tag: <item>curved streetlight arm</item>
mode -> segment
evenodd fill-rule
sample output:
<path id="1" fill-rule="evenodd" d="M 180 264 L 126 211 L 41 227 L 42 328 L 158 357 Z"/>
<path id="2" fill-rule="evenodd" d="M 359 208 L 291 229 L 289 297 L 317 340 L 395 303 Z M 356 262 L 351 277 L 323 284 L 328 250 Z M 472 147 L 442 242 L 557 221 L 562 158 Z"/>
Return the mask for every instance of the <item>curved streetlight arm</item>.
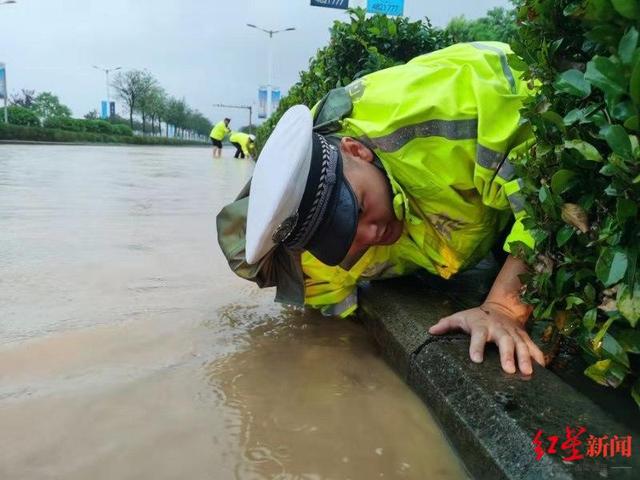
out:
<path id="1" fill-rule="evenodd" d="M 277 33 L 296 30 L 296 28 L 294 27 L 289 27 L 284 29 L 274 30 L 270 30 L 257 26 L 253 24 L 247 23 L 246 25 L 249 27 L 257 29 L 269 34 L 270 37 Z"/>
<path id="2" fill-rule="evenodd" d="M 247 23 L 246 25 L 252 28 L 254 28 L 262 31 L 270 35 L 271 36 L 274 32 L 270 30 L 267 30 L 263 28 L 256 26 L 257 25 Z"/>

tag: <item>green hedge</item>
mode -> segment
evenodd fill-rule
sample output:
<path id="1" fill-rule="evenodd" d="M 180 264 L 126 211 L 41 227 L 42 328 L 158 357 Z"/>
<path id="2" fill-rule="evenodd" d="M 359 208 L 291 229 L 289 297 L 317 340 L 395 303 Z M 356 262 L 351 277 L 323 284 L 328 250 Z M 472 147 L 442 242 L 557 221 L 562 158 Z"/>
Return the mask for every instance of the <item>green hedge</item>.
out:
<path id="1" fill-rule="evenodd" d="M 0 140 L 40 141 L 45 142 L 68 142 L 91 143 L 112 143 L 129 144 L 152 145 L 204 145 L 204 143 L 192 141 L 161 137 L 151 137 L 120 135 L 109 135 L 97 133 L 85 132 L 76 132 L 49 128 L 37 127 L 29 127 L 0 123 Z"/>
<path id="2" fill-rule="evenodd" d="M 33 126 L 35 127 L 40 126 L 40 122 L 38 116 L 30 109 L 18 106 L 9 106 L 7 110 L 8 122 L 12 124 L 26 126 Z M 2 120 L 4 120 L 4 112 L 0 110 L 0 115 L 2 115 Z"/>
<path id="3" fill-rule="evenodd" d="M 636 270 L 640 245 L 640 150 L 638 146 L 640 102 L 640 50 L 638 41 L 640 26 L 640 3 L 636 0 L 525 0 L 517 13 L 521 22 L 520 39 L 514 50 L 529 64 L 528 75 L 540 84 L 538 96 L 525 108 L 524 115 L 533 125 L 537 143 L 528 156 L 520 160 L 517 170 L 524 183 L 529 226 L 536 239 L 536 251 L 519 250 L 533 268 L 526 280 L 525 300 L 534 306 L 534 317 L 539 321 L 548 323 L 546 336 L 552 339 L 562 335 L 578 344 L 589 364 L 584 373 L 601 385 L 630 387 L 633 398 L 640 404 L 640 273 Z"/>
<path id="4" fill-rule="evenodd" d="M 104 120 L 82 119 L 78 119 L 66 117 L 53 117 L 44 121 L 43 127 L 48 128 L 78 132 L 98 133 L 108 135 L 134 135 L 130 127 L 124 125 L 114 124 Z"/>
<path id="5" fill-rule="evenodd" d="M 319 50 L 315 57 L 311 59 L 307 70 L 300 73 L 300 80 L 292 86 L 287 95 L 282 99 L 276 112 L 256 130 L 258 153 L 278 121 L 287 109 L 296 104 L 305 104 L 310 108 L 332 89 L 349 84 L 355 79 L 369 73 L 385 68 L 404 63 L 418 55 L 442 48 L 451 44 L 451 37 L 442 30 L 432 27 L 428 20 L 412 22 L 406 17 L 389 17 L 379 14 L 368 16 L 363 8 L 349 9 L 349 22 L 335 21 L 330 31 L 331 35 L 329 45 Z"/>

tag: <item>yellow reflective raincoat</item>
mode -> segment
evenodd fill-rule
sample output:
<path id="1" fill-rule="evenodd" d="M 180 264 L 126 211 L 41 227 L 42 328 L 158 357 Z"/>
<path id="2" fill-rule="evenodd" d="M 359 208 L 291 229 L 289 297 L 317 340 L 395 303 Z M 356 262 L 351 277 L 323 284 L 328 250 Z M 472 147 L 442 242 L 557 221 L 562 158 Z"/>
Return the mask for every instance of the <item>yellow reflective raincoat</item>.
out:
<path id="1" fill-rule="evenodd" d="M 517 240 L 533 247 L 533 240 L 521 223 L 524 212 L 519 183 L 509 159 L 524 153 L 534 141 L 528 124 L 522 122 L 519 111 L 525 98 L 533 93 L 520 78 L 520 73 L 509 64 L 513 54 L 508 45 L 497 42 L 476 42 L 456 45 L 415 58 L 406 64 L 370 74 L 345 87 L 332 90 L 314 109 L 314 130 L 321 134 L 354 137 L 373 150 L 387 174 L 392 189 L 394 213 L 404 222 L 404 232 L 394 245 L 370 247 L 350 268 L 326 266 L 307 252 L 290 252 L 281 245 L 255 265 L 248 265 L 244 257 L 248 184 L 234 202 L 224 207 L 217 217 L 218 240 L 231 268 L 241 277 L 254 281 L 262 287 L 276 286 L 276 301 L 302 303 L 321 309 L 326 314 L 347 316 L 357 308 L 357 281 L 364 279 L 390 278 L 422 269 L 445 278 L 474 265 L 485 256 L 515 214 L 515 222 L 505 243 L 506 251 L 510 242 Z"/>
<path id="2" fill-rule="evenodd" d="M 210 133 L 210 138 L 212 138 L 216 140 L 222 141 L 225 135 L 226 134 L 230 132 L 230 129 L 225 125 L 224 120 L 219 122 L 212 128 L 212 129 Z"/>
<path id="3" fill-rule="evenodd" d="M 372 73 L 331 94 L 314 108 L 316 123 L 338 136 L 348 136 L 359 140 L 372 149 L 381 161 L 392 186 L 394 213 L 404 221 L 404 231 L 398 242 L 390 246 L 373 246 L 349 269 L 325 266 L 307 251 L 300 257 L 305 278 L 305 303 L 333 315 L 347 316 L 357 308 L 357 282 L 362 279 L 387 278 L 423 269 L 445 278 L 474 265 L 484 257 L 515 213 L 516 220 L 505 244 L 518 240 L 532 246 L 533 241 L 520 222 L 525 211 L 518 193 L 520 186 L 509 159 L 524 152 L 533 143 L 530 127 L 521 121 L 519 111 L 525 98 L 533 93 L 520 78 L 520 73 L 510 66 L 511 51 L 508 45 L 497 42 L 478 42 L 456 45 L 418 57 L 403 65 Z M 345 103 L 350 111 L 339 114 Z"/>
<path id="4" fill-rule="evenodd" d="M 249 135 L 245 133 L 241 132 L 234 132 L 236 131 L 230 133 L 229 140 L 232 143 L 238 143 L 240 146 L 245 156 L 251 156 L 253 149 L 253 143 Z"/>

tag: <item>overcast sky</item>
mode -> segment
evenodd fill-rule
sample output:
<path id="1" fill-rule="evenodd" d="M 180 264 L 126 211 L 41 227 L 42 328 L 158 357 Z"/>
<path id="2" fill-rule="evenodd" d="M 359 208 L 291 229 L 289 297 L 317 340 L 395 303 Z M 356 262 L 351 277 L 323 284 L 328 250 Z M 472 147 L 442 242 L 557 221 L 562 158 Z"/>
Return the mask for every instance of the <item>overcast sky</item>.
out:
<path id="1" fill-rule="evenodd" d="M 270 30 L 296 26 L 296 31 L 276 34 L 273 38 L 273 85 L 279 85 L 284 93 L 298 78 L 299 71 L 306 69 L 310 57 L 329 40 L 328 30 L 334 20 L 347 18 L 345 11 L 310 6 L 310 0 L 18 0 L 15 5 L 0 5 L 0 62 L 6 62 L 9 93 L 15 93 L 24 88 L 53 92 L 79 116 L 99 107 L 100 100 L 106 97 L 105 74 L 92 68 L 94 64 L 105 66 L 121 66 L 125 69 L 146 69 L 154 75 L 170 95 L 186 98 L 187 103 L 215 121 L 225 115 L 232 116 L 235 128 L 248 124 L 248 115 L 245 111 L 214 108 L 213 103 L 257 104 L 257 87 L 268 82 L 268 35 L 245 25 L 249 22 Z M 508 0 L 405 0 L 405 15 L 415 20 L 428 16 L 435 25 L 444 26 L 450 18 L 463 14 L 468 18 L 482 17 L 489 8 L 509 5 Z M 364 0 L 349 0 L 353 5 Z M 124 113 L 118 104 L 118 113 Z"/>

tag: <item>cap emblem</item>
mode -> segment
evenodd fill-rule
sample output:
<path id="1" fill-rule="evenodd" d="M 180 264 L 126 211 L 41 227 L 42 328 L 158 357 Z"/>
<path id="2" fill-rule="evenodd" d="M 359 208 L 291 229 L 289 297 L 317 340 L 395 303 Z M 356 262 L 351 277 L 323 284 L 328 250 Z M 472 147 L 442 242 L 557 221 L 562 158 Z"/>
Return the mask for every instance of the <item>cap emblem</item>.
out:
<path id="1" fill-rule="evenodd" d="M 286 240 L 291 233 L 294 229 L 297 223 L 298 219 L 298 211 L 295 214 L 287 218 L 280 224 L 276 228 L 272 236 L 272 239 L 274 243 L 278 244 Z"/>

